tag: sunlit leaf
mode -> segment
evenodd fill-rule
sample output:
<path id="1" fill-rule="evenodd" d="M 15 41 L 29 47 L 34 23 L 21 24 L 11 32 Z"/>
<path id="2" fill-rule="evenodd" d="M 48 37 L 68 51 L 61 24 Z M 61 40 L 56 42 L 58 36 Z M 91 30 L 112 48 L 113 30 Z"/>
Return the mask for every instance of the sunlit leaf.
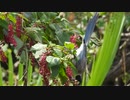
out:
<path id="1" fill-rule="evenodd" d="M 61 63 L 60 58 L 51 56 L 47 56 L 46 60 L 50 65 L 50 67 L 57 65 L 59 65 Z"/>

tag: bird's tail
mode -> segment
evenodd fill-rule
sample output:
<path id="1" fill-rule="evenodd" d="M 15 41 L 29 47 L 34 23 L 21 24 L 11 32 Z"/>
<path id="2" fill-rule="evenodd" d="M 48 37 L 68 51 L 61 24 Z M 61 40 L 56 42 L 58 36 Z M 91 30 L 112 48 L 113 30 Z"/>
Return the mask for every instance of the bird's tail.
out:
<path id="1" fill-rule="evenodd" d="M 83 40 L 85 44 L 89 41 L 90 37 L 93 32 L 96 22 L 98 18 L 98 12 L 96 12 L 92 19 L 89 21 L 87 26 L 85 36 Z"/>

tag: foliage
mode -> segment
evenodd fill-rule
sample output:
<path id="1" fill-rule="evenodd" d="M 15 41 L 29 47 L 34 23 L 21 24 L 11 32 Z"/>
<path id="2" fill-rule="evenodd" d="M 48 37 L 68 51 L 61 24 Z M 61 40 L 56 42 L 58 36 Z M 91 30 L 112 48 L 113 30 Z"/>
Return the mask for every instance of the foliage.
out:
<path id="1" fill-rule="evenodd" d="M 70 26 L 69 22 L 65 18 L 61 16 L 59 12 L 11 12 L 13 13 L 7 12 L 1 12 L 0 15 L 1 20 L 0 31 L 2 32 L 1 37 L 1 50 L 4 51 L 6 57 L 7 57 L 8 61 L 4 62 L 4 65 L 8 63 L 9 77 L 6 82 L 5 85 L 28 85 L 28 86 L 32 85 L 41 84 L 42 81 L 44 85 L 64 85 L 67 80 L 68 80 L 73 77 L 68 77 L 66 73 L 66 69 L 69 65 L 73 69 L 74 73 L 76 73 L 74 65 L 72 63 L 73 56 L 75 53 L 74 46 L 75 45 L 69 41 L 70 37 L 73 33 L 73 29 Z M 12 58 L 17 59 L 17 66 L 12 65 L 14 64 L 12 60 L 11 53 L 15 56 Z M 43 74 L 41 71 L 46 71 L 43 73 L 47 73 L 47 69 L 48 69 L 50 74 L 48 77 L 48 74 Z M 38 79 L 32 79 L 33 77 L 33 73 L 35 73 L 35 75 L 34 76 Z M 15 66 L 18 71 L 19 72 L 14 72 Z M 49 55 L 43 55 L 47 52 L 49 52 Z M 2 70 L 5 70 L 3 64 Z M 39 82 L 35 81 L 40 78 Z M 4 59 L 1 59 L 2 63 L 3 63 Z M 56 83 L 51 81 L 59 81 Z M 42 59 L 45 57 L 47 59 Z M 43 79 L 39 77 L 41 77 L 42 75 Z M 48 81 L 48 84 L 45 82 Z M 48 64 L 44 64 L 44 62 L 46 63 Z"/>
<path id="2" fill-rule="evenodd" d="M 88 20 L 94 15 L 94 12 L 38 12 L 0 12 L 0 69 L 0 85 L 3 86 L 60 86 L 72 86 L 79 85 L 78 81 L 74 79 L 77 74 L 77 71 L 74 64 L 76 57 L 76 50 L 80 45 L 82 41 L 82 37 L 84 36 L 85 31 Z M 104 12 L 100 12 L 100 17 L 97 23 L 93 34 L 88 46 L 87 60 L 87 64 L 90 65 L 92 61 L 94 61 L 95 56 L 99 50 L 105 44 L 104 42 L 107 35 L 107 31 L 112 31 L 110 30 L 105 31 L 105 27 L 110 26 L 106 23 L 111 20 L 110 13 Z M 119 38 L 118 29 L 122 29 L 120 22 L 122 17 L 118 19 L 117 17 L 119 26 L 118 25 L 116 30 Z M 102 73 L 105 73 L 102 79 L 103 80 L 108 71 L 108 69 Z M 108 58 L 112 63 L 113 58 Z M 95 64 L 93 64 L 93 68 L 95 68 Z M 100 85 L 95 82 L 93 84 Z M 101 70 L 96 68 L 97 71 Z M 118 44 L 119 40 L 118 38 L 117 42 Z M 116 48 L 115 50 L 112 52 L 116 52 Z M 104 33 L 106 35 L 104 38 Z M 86 83 L 84 84 L 81 85 L 86 85 Z M 93 72 L 97 74 L 97 72 Z M 115 23 L 114 24 L 116 27 Z M 96 59 L 95 62 L 96 64 Z M 89 81 L 91 84 L 90 80 Z M 127 24 L 126 25 L 127 28 Z"/>
<path id="3" fill-rule="evenodd" d="M 120 39 L 123 26 L 125 18 L 124 13 L 120 12 L 121 13 L 112 13 L 111 17 L 110 18 L 109 22 L 106 28 L 105 33 L 104 40 L 102 46 L 99 51 L 96 57 L 92 67 L 91 76 L 90 80 L 89 80 L 87 85 L 89 86 L 90 85 L 98 86 L 102 85 L 103 81 L 109 70 L 114 59 L 119 43 Z M 108 53 L 105 53 L 106 52 Z"/>

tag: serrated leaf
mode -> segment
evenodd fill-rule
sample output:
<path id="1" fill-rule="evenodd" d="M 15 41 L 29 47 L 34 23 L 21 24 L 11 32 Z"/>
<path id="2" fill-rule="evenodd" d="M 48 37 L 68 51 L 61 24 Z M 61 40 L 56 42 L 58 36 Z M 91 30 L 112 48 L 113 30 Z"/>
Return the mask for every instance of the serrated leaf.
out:
<path id="1" fill-rule="evenodd" d="M 26 27 L 25 29 L 27 33 L 34 32 L 36 33 L 38 30 L 42 30 L 40 28 L 36 27 Z"/>
<path id="2" fill-rule="evenodd" d="M 22 40 L 21 42 L 21 39 L 14 35 L 14 39 L 16 40 L 17 44 L 16 49 L 19 50 L 23 45 L 24 44 Z"/>
<path id="3" fill-rule="evenodd" d="M 60 67 L 59 72 L 59 76 L 62 84 L 63 84 L 67 81 L 68 77 L 66 75 L 65 71 L 63 67 Z"/>
<path id="4" fill-rule="evenodd" d="M 33 54 L 36 59 L 40 57 L 42 54 L 46 52 L 46 49 L 41 49 L 43 50 L 35 51 L 37 52 Z"/>
<path id="5" fill-rule="evenodd" d="M 52 72 L 51 77 L 54 78 L 59 74 L 59 70 L 60 66 L 58 65 L 51 67 Z"/>
<path id="6" fill-rule="evenodd" d="M 60 60 L 60 58 L 51 56 L 47 56 L 46 60 L 50 65 L 50 67 L 58 65 L 61 63 Z"/>
<path id="7" fill-rule="evenodd" d="M 53 49 L 54 51 L 57 55 L 57 56 L 62 57 L 63 54 L 62 54 L 61 50 L 55 48 Z"/>
<path id="8" fill-rule="evenodd" d="M 34 45 L 31 47 L 32 52 L 33 51 L 34 51 L 46 49 L 47 45 L 46 44 L 38 43 Z"/>
<path id="9" fill-rule="evenodd" d="M 69 40 L 70 35 L 65 32 L 61 31 L 56 31 L 55 34 L 56 32 L 56 36 L 58 40 L 60 45 L 64 45 L 65 40 L 66 41 L 70 41 Z"/>
<path id="10" fill-rule="evenodd" d="M 35 53 L 33 53 L 33 54 L 36 59 L 40 57 L 42 54 L 42 53 L 46 52 L 46 49 L 47 45 L 46 44 L 38 43 L 34 45 L 33 45 L 30 50 L 33 51 L 35 51 Z"/>
<path id="11" fill-rule="evenodd" d="M 41 43 L 42 43 L 42 35 L 40 31 L 42 31 L 40 28 L 36 27 L 28 27 L 25 29 L 27 33 L 30 37 L 36 41 L 37 41 Z"/>
<path id="12" fill-rule="evenodd" d="M 49 20 L 47 16 L 45 15 L 47 14 L 43 14 L 40 19 L 41 21 L 46 23 L 50 21 Z"/>
<path id="13" fill-rule="evenodd" d="M 51 23 L 50 25 L 49 23 L 49 27 L 54 30 L 56 31 L 57 30 L 55 26 L 55 23 Z"/>

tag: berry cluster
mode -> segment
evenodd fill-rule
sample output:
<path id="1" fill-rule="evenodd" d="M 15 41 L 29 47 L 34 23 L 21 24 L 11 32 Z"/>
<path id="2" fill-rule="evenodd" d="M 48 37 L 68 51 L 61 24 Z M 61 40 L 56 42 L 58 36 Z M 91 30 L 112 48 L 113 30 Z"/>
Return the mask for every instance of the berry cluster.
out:
<path id="1" fill-rule="evenodd" d="M 37 65 L 36 64 L 36 60 L 31 51 L 30 51 L 29 52 L 29 57 L 31 60 L 32 67 L 33 66 Z M 29 51 L 31 47 L 36 43 L 35 41 L 29 38 L 28 39 L 27 49 L 28 47 Z"/>
<path id="2" fill-rule="evenodd" d="M 73 74 L 72 70 L 70 66 L 67 66 L 66 70 L 66 74 L 70 80 L 72 78 Z"/>
<path id="3" fill-rule="evenodd" d="M 74 43 L 76 49 L 77 47 L 78 49 L 77 40 L 79 37 L 77 34 L 72 34 L 74 35 L 70 36 L 70 42 Z"/>
<path id="4" fill-rule="evenodd" d="M 16 16 L 16 32 L 18 37 L 21 37 L 22 29 L 22 18 L 20 16 Z"/>
<path id="5" fill-rule="evenodd" d="M 5 42 L 7 43 L 14 44 L 12 45 L 16 47 L 17 45 L 17 43 L 15 39 L 14 38 L 13 25 L 10 23 L 8 26 L 8 33 L 9 34 L 5 35 Z"/>
<path id="6" fill-rule="evenodd" d="M 69 86 L 70 81 L 72 80 L 73 74 L 72 70 L 70 66 L 67 66 L 65 70 L 66 72 L 66 74 L 68 78 L 64 85 L 65 86 Z"/>
<path id="7" fill-rule="evenodd" d="M 7 59 L 1 47 L 0 48 L 0 60 L 3 62 L 7 62 Z"/>
<path id="8" fill-rule="evenodd" d="M 36 65 L 36 60 L 32 53 L 33 52 L 29 52 L 29 57 L 31 60 L 31 65 L 34 66 Z"/>
<path id="9" fill-rule="evenodd" d="M 51 52 L 46 52 L 42 54 L 39 60 L 39 64 L 40 68 L 39 70 L 41 75 L 43 76 L 44 84 L 47 86 L 49 86 L 49 81 L 50 71 L 47 65 L 48 65 L 47 60 L 46 62 L 46 58 L 50 53 Z"/>

